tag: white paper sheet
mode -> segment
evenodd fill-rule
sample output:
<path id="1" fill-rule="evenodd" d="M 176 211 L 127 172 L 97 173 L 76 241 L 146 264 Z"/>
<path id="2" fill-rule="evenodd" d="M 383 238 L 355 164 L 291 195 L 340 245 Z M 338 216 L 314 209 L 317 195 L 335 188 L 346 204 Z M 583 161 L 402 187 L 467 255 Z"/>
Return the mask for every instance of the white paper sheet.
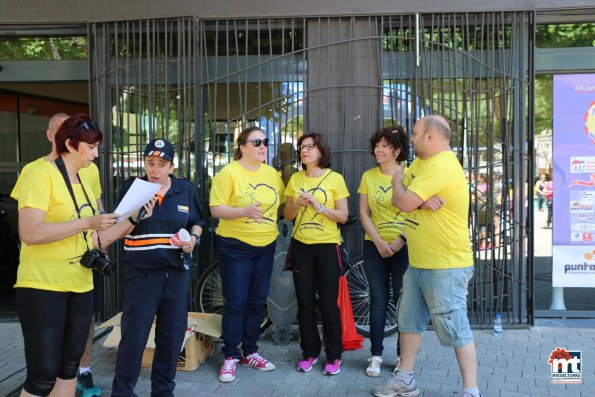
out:
<path id="1" fill-rule="evenodd" d="M 137 177 L 119 204 L 114 212 L 120 215 L 119 220 L 125 219 L 133 213 L 138 210 L 152 198 L 160 190 L 160 184 L 148 182 L 138 178 Z"/>

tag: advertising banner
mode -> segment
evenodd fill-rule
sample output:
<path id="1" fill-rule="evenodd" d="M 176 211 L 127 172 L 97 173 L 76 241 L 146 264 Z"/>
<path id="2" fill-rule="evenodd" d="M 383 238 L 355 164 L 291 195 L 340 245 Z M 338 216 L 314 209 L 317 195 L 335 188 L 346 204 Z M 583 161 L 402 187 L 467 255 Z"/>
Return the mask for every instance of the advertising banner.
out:
<path id="1" fill-rule="evenodd" d="M 595 74 L 576 74 L 574 75 L 555 75 L 553 90 L 553 167 L 553 258 L 552 281 L 553 287 L 593 287 L 595 283 L 595 243 L 593 237 L 595 230 Z"/>

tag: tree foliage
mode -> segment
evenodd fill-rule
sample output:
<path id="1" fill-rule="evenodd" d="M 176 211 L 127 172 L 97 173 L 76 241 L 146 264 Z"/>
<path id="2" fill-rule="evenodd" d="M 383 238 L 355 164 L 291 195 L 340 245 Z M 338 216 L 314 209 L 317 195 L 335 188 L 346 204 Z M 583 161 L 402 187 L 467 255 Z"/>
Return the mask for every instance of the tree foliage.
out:
<path id="1" fill-rule="evenodd" d="M 83 60 L 88 58 L 88 42 L 86 37 L 81 36 L 75 37 L 12 37 L 0 38 L 0 60 L 9 61 L 26 61 L 49 60 Z"/>
<path id="2" fill-rule="evenodd" d="M 543 75 L 537 75 L 535 80 L 534 105 L 534 111 L 535 123 L 534 125 L 535 133 L 538 134 L 545 130 L 551 130 L 553 125 L 553 111 L 552 107 L 553 101 L 553 76 L 550 74 L 545 74 Z"/>

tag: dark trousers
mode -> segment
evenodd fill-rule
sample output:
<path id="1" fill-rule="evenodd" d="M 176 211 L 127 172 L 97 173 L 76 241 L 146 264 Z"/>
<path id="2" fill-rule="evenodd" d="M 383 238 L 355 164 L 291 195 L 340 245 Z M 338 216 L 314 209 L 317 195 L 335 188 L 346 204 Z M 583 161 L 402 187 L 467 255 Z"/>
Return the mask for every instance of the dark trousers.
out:
<path id="1" fill-rule="evenodd" d="M 182 345 L 187 325 L 188 297 L 190 282 L 190 272 L 173 269 L 144 271 L 129 266 L 125 276 L 123 291 L 123 310 L 121 324 L 121 340 L 118 348 L 112 392 L 112 396 L 135 396 L 133 391 L 139 377 L 142 357 L 153 320 L 156 315 L 155 348 L 151 377 L 152 388 L 151 396 L 168 397 L 173 395 L 178 358 Z"/>
<path id="2" fill-rule="evenodd" d="M 49 395 L 54 386 L 56 378 L 67 380 L 75 378 L 89 331 L 89 320 L 92 314 L 93 295 L 91 291 L 83 293 L 65 292 L 60 292 L 28 288 L 16 288 L 16 301 L 24 340 L 27 375 L 23 388 L 32 395 L 45 396 Z"/>
<path id="3" fill-rule="evenodd" d="M 242 351 L 245 356 L 258 351 L 257 342 L 260 336 L 260 327 L 264 314 L 264 307 L 269 292 L 275 248 L 275 242 L 263 247 L 253 246 L 233 238 L 222 237 L 217 235 L 216 242 L 221 276 L 223 296 L 225 300 L 222 321 L 222 338 L 224 342 L 222 350 L 225 357 L 239 358 L 240 354 L 238 346 L 242 342 Z"/>
<path id="4" fill-rule="evenodd" d="M 325 346 L 326 360 L 331 361 L 341 358 L 342 350 L 342 332 L 339 308 L 337 303 L 339 286 L 340 264 L 339 246 L 335 244 L 304 244 L 292 238 L 290 255 L 298 307 L 298 317 L 302 351 L 304 357 L 318 357 L 321 350 L 321 342 L 318 331 L 315 305 L 317 291 L 319 298 L 319 306 L 322 313 L 323 331 Z"/>
<path id="5" fill-rule="evenodd" d="M 371 352 L 372 356 L 382 356 L 383 350 L 384 329 L 385 325 L 391 288 L 395 305 L 400 295 L 403 284 L 403 276 L 408 267 L 408 253 L 406 244 L 399 252 L 388 258 L 383 258 L 378 251 L 375 245 L 370 241 L 366 240 L 364 243 L 364 270 L 369 283 L 370 295 L 370 330 Z M 397 333 L 397 355 L 400 355 L 399 342 Z"/>

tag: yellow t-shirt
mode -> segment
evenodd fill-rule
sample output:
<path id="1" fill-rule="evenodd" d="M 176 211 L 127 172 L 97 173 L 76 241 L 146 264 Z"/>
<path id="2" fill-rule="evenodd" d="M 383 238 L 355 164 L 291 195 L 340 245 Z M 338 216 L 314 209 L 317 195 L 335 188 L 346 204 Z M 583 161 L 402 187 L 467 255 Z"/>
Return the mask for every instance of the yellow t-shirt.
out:
<path id="1" fill-rule="evenodd" d="M 378 166 L 363 173 L 358 192 L 367 195 L 367 201 L 370 212 L 370 217 L 374 226 L 382 240 L 389 243 L 398 237 L 403 233 L 404 225 L 404 214 L 391 204 L 392 198 L 392 175 L 385 175 L 381 172 Z M 366 233 L 364 239 L 372 241 L 371 237 Z"/>
<path id="2" fill-rule="evenodd" d="M 473 259 L 468 224 L 469 196 L 468 185 L 462 168 L 454 153 L 450 151 L 443 151 L 425 160 L 416 158 L 405 173 L 404 183 L 410 191 L 416 194 L 425 201 L 436 194 L 444 199 L 445 204 L 437 211 L 426 209 L 415 209 L 405 216 L 407 228 L 406 233 L 409 246 L 409 254 L 410 266 L 427 269 L 439 269 L 467 267 L 473 265 Z"/>
<path id="3" fill-rule="evenodd" d="M 96 198 L 100 198 L 102 192 L 100 182 L 99 170 L 95 163 L 91 163 L 90 167 L 82 168 L 78 171 L 80 178 L 90 185 L 91 190 Z M 22 182 L 34 168 L 47 162 L 46 161 L 43 156 L 25 166 L 21 171 L 10 196 L 18 202 L 20 194 L 19 193 Z"/>
<path id="4" fill-rule="evenodd" d="M 350 196 L 342 174 L 328 170 L 317 178 L 310 178 L 306 176 L 305 171 L 301 171 L 292 175 L 288 183 L 285 195 L 293 198 L 294 202 L 300 193 L 307 192 L 313 194 L 317 201 L 326 207 L 331 209 L 335 209 L 335 201 Z M 341 240 L 340 232 L 336 222 L 331 221 L 323 214 L 318 214 L 310 205 L 298 211 L 295 221 L 295 229 L 293 237 L 297 240 L 305 244 L 316 244 L 331 243 L 340 244 Z M 332 173 L 327 176 L 330 171 Z"/>
<path id="5" fill-rule="evenodd" d="M 284 185 L 276 170 L 263 163 L 258 171 L 251 171 L 246 169 L 238 163 L 234 161 L 221 169 L 213 179 L 210 195 L 210 206 L 213 207 L 222 205 L 237 208 L 247 207 L 256 202 L 260 203 L 260 207 L 264 212 L 264 217 L 259 224 L 251 219 L 245 217 L 237 219 L 220 219 L 216 232 L 219 236 L 234 238 L 251 245 L 261 247 L 274 242 L 278 234 L 277 221 L 278 208 L 284 201 Z"/>
<path id="6" fill-rule="evenodd" d="M 93 248 L 90 230 L 85 244 L 83 232 L 51 243 L 27 246 L 24 242 L 21 247 L 20 260 L 15 287 L 31 288 L 54 291 L 67 292 L 86 292 L 92 290 L 93 286 L 91 270 L 80 264 L 80 258 L 88 248 Z M 45 211 L 44 222 L 51 223 L 67 222 L 78 218 L 73 202 L 62 175 L 50 162 L 44 162 L 39 165 L 22 180 L 19 192 L 18 208 L 30 207 Z M 92 210 L 89 205 L 96 206 L 96 199 L 89 185 L 82 181 L 91 203 L 87 203 L 81 184 L 72 184 L 77 202 L 81 209 L 81 217 L 87 217 L 92 215 Z"/>

